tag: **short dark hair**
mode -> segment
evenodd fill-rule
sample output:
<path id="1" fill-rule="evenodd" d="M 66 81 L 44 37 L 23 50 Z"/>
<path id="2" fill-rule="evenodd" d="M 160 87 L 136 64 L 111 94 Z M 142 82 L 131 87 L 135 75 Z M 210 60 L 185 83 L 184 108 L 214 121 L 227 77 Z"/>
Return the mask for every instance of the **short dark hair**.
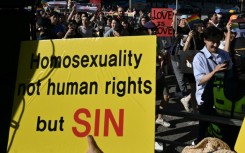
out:
<path id="1" fill-rule="evenodd" d="M 218 13 L 211 11 L 213 12 L 209 12 L 208 15 L 208 19 L 211 19 L 215 13 L 216 14 Z"/>
<path id="2" fill-rule="evenodd" d="M 223 36 L 223 32 L 214 26 L 209 26 L 211 27 L 207 27 L 204 31 L 203 35 L 206 40 L 211 41 L 218 41 L 222 40 Z"/>

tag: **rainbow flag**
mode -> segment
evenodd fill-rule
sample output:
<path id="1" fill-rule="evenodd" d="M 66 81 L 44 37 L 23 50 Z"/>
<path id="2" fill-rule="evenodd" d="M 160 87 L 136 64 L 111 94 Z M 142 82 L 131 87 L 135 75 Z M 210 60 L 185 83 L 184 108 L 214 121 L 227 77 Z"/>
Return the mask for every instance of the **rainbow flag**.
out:
<path id="1" fill-rule="evenodd" d="M 192 27 L 192 25 L 197 23 L 201 23 L 201 20 L 199 16 L 195 14 L 191 16 L 186 19 L 190 27 L 191 25 Z"/>
<path id="2" fill-rule="evenodd" d="M 231 22 L 231 29 L 234 29 L 239 28 L 239 24 L 236 22 Z"/>

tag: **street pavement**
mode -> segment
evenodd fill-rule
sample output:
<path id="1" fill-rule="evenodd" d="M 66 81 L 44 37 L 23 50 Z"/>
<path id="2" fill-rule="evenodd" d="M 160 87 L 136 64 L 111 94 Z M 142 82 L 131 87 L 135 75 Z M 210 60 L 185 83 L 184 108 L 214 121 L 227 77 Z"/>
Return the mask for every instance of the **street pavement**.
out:
<path id="1" fill-rule="evenodd" d="M 198 122 L 188 118 L 178 116 L 166 115 L 165 114 L 165 118 L 171 125 L 171 127 L 167 128 L 160 125 L 156 124 L 155 129 L 155 138 L 159 141 L 157 142 L 162 143 L 161 140 L 169 141 L 164 147 L 164 151 L 156 151 L 155 149 L 155 153 L 159 152 L 166 153 L 181 153 L 181 152 L 185 146 L 190 145 L 191 145 L 191 143 L 195 138 L 197 134 Z M 168 75 L 167 77 L 166 75 L 166 80 L 168 83 L 171 97 L 169 102 L 165 109 L 168 110 L 179 112 L 186 112 L 183 106 L 180 101 L 180 98 L 177 98 L 174 96 L 175 92 L 175 87 L 177 83 L 174 75 Z M 159 96 L 156 96 L 156 111 L 159 106 L 160 102 L 161 101 Z M 190 89 L 189 85 L 187 89 Z M 157 118 L 157 113 L 156 116 Z"/>

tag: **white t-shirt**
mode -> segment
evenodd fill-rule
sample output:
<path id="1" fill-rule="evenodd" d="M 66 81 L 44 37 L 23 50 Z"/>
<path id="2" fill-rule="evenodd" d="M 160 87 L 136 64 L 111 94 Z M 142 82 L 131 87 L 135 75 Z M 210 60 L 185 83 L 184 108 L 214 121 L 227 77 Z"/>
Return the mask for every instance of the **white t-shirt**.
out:
<path id="1" fill-rule="evenodd" d="M 225 46 L 225 42 L 226 41 L 222 40 L 221 39 L 220 44 L 218 48 L 223 50 Z"/>

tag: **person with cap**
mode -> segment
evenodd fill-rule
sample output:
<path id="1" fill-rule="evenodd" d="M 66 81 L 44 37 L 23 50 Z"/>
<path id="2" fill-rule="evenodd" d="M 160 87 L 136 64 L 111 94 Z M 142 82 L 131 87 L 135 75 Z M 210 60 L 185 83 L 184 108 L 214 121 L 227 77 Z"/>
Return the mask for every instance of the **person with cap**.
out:
<path id="1" fill-rule="evenodd" d="M 191 91 L 189 95 L 181 99 L 182 104 L 188 108 L 186 108 L 188 111 L 189 107 L 189 103 L 191 104 L 193 111 L 191 112 L 196 113 L 198 113 L 198 109 L 196 100 L 195 95 L 196 89 L 196 85 L 195 78 L 193 73 L 193 69 L 192 62 L 194 57 L 196 53 L 204 47 L 204 41 L 203 37 L 204 25 L 203 23 L 193 24 L 193 30 L 190 31 L 187 37 L 185 42 L 183 42 L 183 49 L 182 49 L 180 58 L 181 64 L 181 69 L 184 74 L 184 77 L 187 78 L 189 84 L 191 88 L 190 89 Z"/>
<path id="2" fill-rule="evenodd" d="M 189 34 L 190 30 L 187 24 L 187 20 L 185 20 L 189 17 L 186 15 L 181 15 L 179 23 L 177 27 L 178 28 L 173 30 L 175 30 L 174 42 L 172 45 L 171 50 L 170 48 L 171 55 L 170 57 L 173 70 L 178 84 L 176 87 L 176 95 L 180 95 L 178 96 L 181 97 L 181 102 L 187 112 L 190 112 L 189 106 L 189 102 L 191 98 L 190 94 L 187 90 L 186 79 L 184 76 L 184 74 L 181 69 L 180 62 L 180 50 L 184 49 L 183 48 L 183 43 L 181 46 L 181 42 L 182 38 L 183 38 Z M 173 28 L 177 28 L 175 27 L 176 21 L 176 17 L 177 11 L 175 10 L 173 11 L 174 15 L 172 24 Z"/>
<path id="3" fill-rule="evenodd" d="M 181 15 L 180 19 L 187 19 L 188 17 L 188 16 L 184 14 L 185 15 Z"/>
<path id="4" fill-rule="evenodd" d="M 232 23 L 228 22 L 225 29 L 223 31 L 224 35 L 224 39 L 222 40 L 221 41 L 219 47 L 219 48 L 224 50 L 228 52 L 230 52 L 230 47 L 234 41 L 236 36 L 236 32 L 233 28 L 232 30 Z"/>
<path id="5" fill-rule="evenodd" d="M 223 21 L 222 20 L 222 18 L 223 16 L 220 8 L 216 8 L 218 9 L 215 9 L 215 13 L 217 13 L 218 21 L 219 22 Z"/>

